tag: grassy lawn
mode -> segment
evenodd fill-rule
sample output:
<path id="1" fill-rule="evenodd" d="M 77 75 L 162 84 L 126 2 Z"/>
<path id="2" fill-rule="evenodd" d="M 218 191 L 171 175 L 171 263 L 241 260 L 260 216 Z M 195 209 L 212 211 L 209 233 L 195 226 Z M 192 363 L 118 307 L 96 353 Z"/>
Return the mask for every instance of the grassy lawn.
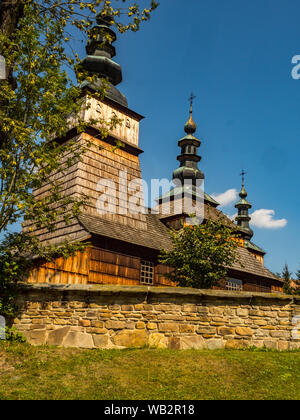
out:
<path id="1" fill-rule="evenodd" d="M 0 399 L 127 399 L 139 400 L 158 399 L 198 400 L 203 399 L 300 399 L 300 352 L 288 352 L 284 353 L 244 350 L 246 351 L 180 351 L 143 349 L 137 350 L 93 350 L 65 349 L 50 347 L 32 347 L 26 344 L 6 343 L 0 341 Z"/>

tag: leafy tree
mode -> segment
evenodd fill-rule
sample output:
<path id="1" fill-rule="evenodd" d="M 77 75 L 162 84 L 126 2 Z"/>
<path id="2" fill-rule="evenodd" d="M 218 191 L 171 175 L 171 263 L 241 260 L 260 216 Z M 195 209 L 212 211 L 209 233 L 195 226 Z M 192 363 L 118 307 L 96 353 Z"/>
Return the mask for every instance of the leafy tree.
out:
<path id="1" fill-rule="evenodd" d="M 169 266 L 174 269 L 168 277 L 182 287 L 190 287 L 202 289 L 209 289 L 219 284 L 220 280 L 225 279 L 227 275 L 228 268 L 236 260 L 237 236 L 231 227 L 227 226 L 221 219 L 216 221 L 208 219 L 204 224 L 188 226 L 184 225 L 179 231 L 171 230 L 170 233 L 173 245 L 172 250 L 169 251 L 163 250 L 160 256 L 160 262 Z"/>
<path id="2" fill-rule="evenodd" d="M 79 84 L 84 80 L 92 81 L 94 79 L 80 70 L 78 55 L 71 48 L 70 39 L 76 33 L 91 35 L 95 16 L 99 12 L 104 16 L 110 15 L 112 23 L 122 32 L 129 30 L 138 31 L 141 22 L 149 19 L 151 12 L 158 6 L 155 1 L 147 0 L 148 8 L 142 8 L 128 0 L 121 0 L 128 8 L 115 8 L 112 1 L 104 0 L 87 1 L 69 0 L 2 0 L 0 6 L 0 51 L 6 60 L 7 68 L 7 78 L 0 81 L 0 239 L 0 312 L 3 316 L 12 312 L 11 285 L 16 279 L 20 279 L 30 266 L 29 256 L 33 255 L 47 257 L 59 254 L 66 256 L 83 247 L 81 243 L 64 244 L 59 247 L 45 247 L 32 236 L 29 231 L 20 233 L 8 233 L 14 223 L 25 221 L 28 225 L 53 231 L 55 224 L 59 221 L 69 222 L 72 217 L 76 217 L 89 199 L 81 195 L 65 197 L 60 189 L 60 183 L 53 174 L 66 171 L 79 160 L 88 144 L 79 145 L 71 141 L 62 145 L 52 140 L 54 133 L 56 138 L 64 136 L 69 127 L 67 122 L 70 115 L 80 115 L 80 111 L 89 104 L 83 100 Z M 109 122 L 100 120 L 87 122 L 102 124 L 102 137 L 107 136 L 109 130 L 119 122 L 113 119 Z M 47 180 L 50 189 L 47 194 L 38 198 L 34 196 L 33 190 L 41 187 Z M 77 118 L 77 131 L 82 133 L 87 123 Z M 103 97 L 107 84 L 103 81 L 101 90 L 98 94 L 99 98 Z"/>

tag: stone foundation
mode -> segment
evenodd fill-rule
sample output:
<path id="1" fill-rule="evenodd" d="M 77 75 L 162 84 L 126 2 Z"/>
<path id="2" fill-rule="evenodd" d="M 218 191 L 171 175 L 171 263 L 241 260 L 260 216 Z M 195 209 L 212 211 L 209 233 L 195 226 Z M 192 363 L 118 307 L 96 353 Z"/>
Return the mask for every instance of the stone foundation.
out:
<path id="1" fill-rule="evenodd" d="M 281 350 L 292 350 L 300 348 L 300 298 L 278 294 L 214 291 L 207 291 L 191 289 L 118 286 L 83 286 L 21 285 L 18 302 L 19 315 L 15 322 L 15 326 L 33 346 L 47 344 L 56 346 L 105 349 L 149 346 L 159 348 L 184 349 L 211 349 L 259 347 Z"/>

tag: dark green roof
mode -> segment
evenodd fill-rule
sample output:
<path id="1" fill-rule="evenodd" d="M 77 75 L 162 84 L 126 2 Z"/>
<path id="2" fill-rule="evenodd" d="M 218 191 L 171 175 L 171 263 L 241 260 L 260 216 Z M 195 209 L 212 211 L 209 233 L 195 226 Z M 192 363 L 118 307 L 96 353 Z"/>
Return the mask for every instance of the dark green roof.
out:
<path id="1" fill-rule="evenodd" d="M 195 198 L 203 199 L 201 198 L 203 198 L 201 193 L 200 193 L 198 189 L 192 186 L 184 186 L 180 187 L 176 187 L 171 190 L 160 197 L 159 196 L 159 201 L 164 201 L 164 200 L 172 198 L 178 195 L 179 196 L 187 195 L 188 196 L 195 196 Z M 214 206 L 212 207 L 216 207 L 220 204 L 218 202 L 214 200 L 211 196 L 206 193 L 204 193 L 204 201 L 210 203 Z"/>
<path id="2" fill-rule="evenodd" d="M 251 249 L 260 253 L 265 254 L 267 253 L 261 248 L 253 243 L 254 242 L 249 241 L 245 241 L 245 248 L 250 249 Z"/>
<path id="3" fill-rule="evenodd" d="M 251 209 L 252 205 L 244 198 L 243 198 L 237 202 L 235 206 L 237 208 L 242 205 L 246 205 L 250 207 Z"/>

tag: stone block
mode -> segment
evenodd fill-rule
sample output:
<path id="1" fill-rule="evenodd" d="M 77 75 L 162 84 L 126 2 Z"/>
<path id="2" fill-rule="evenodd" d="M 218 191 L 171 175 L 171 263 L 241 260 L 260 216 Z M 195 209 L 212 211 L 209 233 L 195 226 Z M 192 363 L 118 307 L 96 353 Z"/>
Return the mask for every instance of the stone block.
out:
<path id="1" fill-rule="evenodd" d="M 156 323 L 148 322 L 147 327 L 148 330 L 155 330 L 157 329 L 157 325 Z"/>
<path id="2" fill-rule="evenodd" d="M 257 319 L 253 321 L 254 324 L 258 326 L 264 326 L 268 325 L 268 321 L 264 319 Z"/>
<path id="3" fill-rule="evenodd" d="M 300 342 L 290 342 L 289 345 L 289 350 L 293 351 L 294 350 L 299 350 L 300 348 Z"/>
<path id="4" fill-rule="evenodd" d="M 281 351 L 288 351 L 289 349 L 289 342 L 287 341 L 279 341 L 278 344 L 278 350 Z"/>
<path id="5" fill-rule="evenodd" d="M 218 330 L 218 334 L 222 336 L 233 335 L 235 334 L 235 330 L 234 328 L 224 327 L 219 327 Z"/>
<path id="6" fill-rule="evenodd" d="M 194 333 L 195 329 L 195 326 L 194 325 L 186 324 L 179 324 L 179 329 L 180 333 Z"/>
<path id="7" fill-rule="evenodd" d="M 114 347 L 111 341 L 109 336 L 105 335 L 93 335 L 94 346 L 97 348 L 104 349 L 110 349 Z"/>
<path id="8" fill-rule="evenodd" d="M 120 305 L 115 304 L 113 305 L 109 305 L 109 310 L 114 311 L 120 311 L 121 309 Z"/>
<path id="9" fill-rule="evenodd" d="M 59 328 L 52 331 L 48 333 L 48 337 L 47 342 L 48 345 L 59 346 L 61 346 L 65 337 L 70 331 L 71 327 L 62 327 L 64 328 Z"/>
<path id="10" fill-rule="evenodd" d="M 246 340 L 232 339 L 230 339 L 226 341 L 225 349 L 240 349 L 249 347 L 249 342 Z"/>
<path id="11" fill-rule="evenodd" d="M 42 330 L 36 330 L 26 331 L 22 331 L 22 335 L 25 337 L 29 344 L 30 344 L 34 346 L 40 346 L 44 344 L 45 344 L 47 334 L 46 329 Z"/>
<path id="12" fill-rule="evenodd" d="M 100 329 L 104 328 L 104 322 L 102 321 L 93 320 L 92 322 L 91 320 L 91 326 L 95 328 L 102 328 Z"/>
<path id="13" fill-rule="evenodd" d="M 213 335 L 217 333 L 217 328 L 208 326 L 207 327 L 201 326 L 200 326 L 197 331 L 200 334 L 206 334 Z"/>
<path id="14" fill-rule="evenodd" d="M 259 349 L 264 347 L 264 343 L 263 340 L 253 340 L 251 343 L 251 345 L 257 348 L 259 348 Z"/>
<path id="15" fill-rule="evenodd" d="M 146 345 L 147 343 L 147 334 L 145 330 L 123 330 L 118 333 L 118 334 L 114 336 L 113 341 L 115 345 L 122 347 L 132 348 L 137 347 L 142 347 Z"/>
<path id="16" fill-rule="evenodd" d="M 207 347 L 209 350 L 213 350 L 224 349 L 225 347 L 225 343 L 223 339 L 210 339 L 206 341 Z"/>
<path id="17" fill-rule="evenodd" d="M 75 347 L 80 348 L 91 349 L 95 347 L 93 338 L 91 334 L 88 334 L 74 331 L 70 331 L 67 335 L 63 341 L 63 347 Z"/>
<path id="18" fill-rule="evenodd" d="M 159 324 L 159 331 L 166 332 L 178 332 L 179 330 L 179 325 L 176 323 L 163 323 Z"/>
<path id="19" fill-rule="evenodd" d="M 198 307 L 195 305 L 183 305 L 183 309 L 182 310 L 183 312 L 194 313 L 198 311 Z"/>
<path id="20" fill-rule="evenodd" d="M 180 342 L 180 348 L 181 350 L 192 349 L 202 350 L 207 348 L 205 340 L 200 336 L 195 335 L 193 336 L 189 336 L 181 337 Z"/>
<path id="21" fill-rule="evenodd" d="M 237 316 L 242 317 L 246 317 L 250 314 L 249 313 L 248 309 L 240 308 L 239 308 L 236 310 Z"/>
<path id="22" fill-rule="evenodd" d="M 148 338 L 148 344 L 151 348 L 152 347 L 160 349 L 166 349 L 168 346 L 168 341 L 166 337 L 162 334 L 158 333 L 151 333 Z"/>
<path id="23" fill-rule="evenodd" d="M 107 329 L 120 330 L 124 328 L 125 328 L 125 322 L 123 321 L 116 321 L 110 320 L 106 322 L 106 327 Z"/>
<path id="24" fill-rule="evenodd" d="M 284 312 L 279 312 L 278 315 L 280 318 L 289 318 L 290 314 L 290 312 L 286 312 L 282 311 Z"/>
<path id="25" fill-rule="evenodd" d="M 282 338 L 289 339 L 291 337 L 291 333 L 288 331 L 271 331 L 270 334 L 271 337 L 276 338 Z"/>
<path id="26" fill-rule="evenodd" d="M 269 349 L 273 349 L 276 350 L 278 349 L 278 345 L 277 341 L 268 340 L 264 340 L 264 346 Z"/>
<path id="27" fill-rule="evenodd" d="M 181 345 L 181 341 L 180 337 L 169 337 L 168 342 L 168 348 L 174 350 L 180 350 Z"/>
<path id="28" fill-rule="evenodd" d="M 91 323 L 91 321 L 89 320 L 80 320 L 79 323 L 80 326 L 86 327 L 90 327 Z"/>
<path id="29" fill-rule="evenodd" d="M 222 307 L 216 307 L 212 306 L 210 307 L 209 308 L 209 312 L 212 314 L 222 315 L 224 312 L 224 308 Z"/>
<path id="30" fill-rule="evenodd" d="M 253 334 L 253 330 L 251 328 L 247 327 L 237 327 L 236 330 L 236 334 L 240 336 L 252 336 Z"/>
<path id="31" fill-rule="evenodd" d="M 105 328 L 86 328 L 86 330 L 81 332 L 84 332 L 94 334 L 107 334 L 108 332 L 109 331 Z"/>
<path id="32" fill-rule="evenodd" d="M 197 307 L 197 312 L 201 314 L 208 314 L 209 312 L 209 311 L 208 307 L 200 306 Z"/>

